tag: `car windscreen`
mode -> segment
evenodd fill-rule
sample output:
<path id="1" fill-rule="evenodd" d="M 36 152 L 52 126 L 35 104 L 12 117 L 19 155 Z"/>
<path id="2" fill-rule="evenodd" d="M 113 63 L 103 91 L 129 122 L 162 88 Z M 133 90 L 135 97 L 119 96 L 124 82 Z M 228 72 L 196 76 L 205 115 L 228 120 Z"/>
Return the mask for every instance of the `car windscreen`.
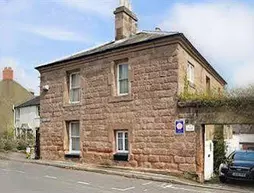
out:
<path id="1" fill-rule="evenodd" d="M 234 160 L 245 161 L 253 161 L 254 163 L 254 151 L 252 152 L 237 152 L 235 153 L 233 158 Z"/>

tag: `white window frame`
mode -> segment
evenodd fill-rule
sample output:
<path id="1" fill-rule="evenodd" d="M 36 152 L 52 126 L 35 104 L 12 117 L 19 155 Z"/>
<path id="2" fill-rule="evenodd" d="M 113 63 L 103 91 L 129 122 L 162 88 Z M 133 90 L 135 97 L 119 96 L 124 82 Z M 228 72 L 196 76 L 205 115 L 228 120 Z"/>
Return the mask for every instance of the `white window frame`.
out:
<path id="1" fill-rule="evenodd" d="M 193 65 L 189 62 L 188 61 L 187 72 L 187 79 L 190 83 L 194 84 L 195 76 L 195 70 L 194 65 Z"/>
<path id="2" fill-rule="evenodd" d="M 36 114 L 37 118 L 40 118 L 40 106 L 36 106 Z"/>
<path id="3" fill-rule="evenodd" d="M 118 96 L 121 96 L 128 95 L 130 91 L 130 87 L 129 76 L 129 64 L 125 63 L 119 63 L 121 64 L 117 64 L 117 92 Z M 126 93 L 120 93 L 120 87 L 119 72 L 119 66 L 121 66 L 122 65 L 127 65 L 128 67 L 128 92 Z"/>
<path id="4" fill-rule="evenodd" d="M 129 135 L 128 131 L 116 131 L 116 152 L 119 153 L 129 153 Z M 121 133 L 123 134 L 123 140 L 122 138 L 123 142 L 122 140 L 123 144 L 123 150 L 118 150 L 118 134 Z M 125 136 L 126 132 L 128 135 L 128 150 L 126 150 L 125 143 Z"/>
<path id="5" fill-rule="evenodd" d="M 78 138 L 79 138 L 79 144 L 80 142 L 80 125 L 79 121 L 71 121 L 73 122 L 69 122 L 69 153 L 74 154 L 80 154 L 80 151 L 78 151 L 72 150 L 72 139 L 73 137 Z M 73 136 L 71 135 L 72 129 L 71 125 L 74 123 L 75 124 L 79 124 L 79 136 Z"/>
<path id="6" fill-rule="evenodd" d="M 70 73 L 69 76 L 69 102 L 73 104 L 73 103 L 76 104 L 74 103 L 79 103 L 80 101 L 80 96 L 81 98 L 80 93 L 80 85 L 76 87 L 73 88 L 72 85 L 72 75 L 77 74 L 79 75 L 79 79 L 80 77 L 80 72 L 72 72 L 74 73 Z M 71 101 L 71 90 L 73 89 L 79 89 L 79 100 L 77 101 Z"/>

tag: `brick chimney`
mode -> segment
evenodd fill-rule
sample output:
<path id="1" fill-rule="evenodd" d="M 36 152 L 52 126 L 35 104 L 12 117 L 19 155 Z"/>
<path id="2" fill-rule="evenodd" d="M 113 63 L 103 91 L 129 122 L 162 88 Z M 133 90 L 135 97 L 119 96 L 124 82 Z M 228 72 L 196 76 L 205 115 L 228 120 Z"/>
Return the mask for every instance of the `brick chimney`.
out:
<path id="1" fill-rule="evenodd" d="M 3 73 L 3 77 L 2 75 L 3 80 L 13 80 L 13 71 L 11 67 L 5 67 L 2 73 Z"/>
<path id="2" fill-rule="evenodd" d="M 123 39 L 129 37 L 137 32 L 137 22 L 138 20 L 136 16 L 131 10 L 131 6 L 129 0 L 120 0 L 120 7 L 116 8 L 115 12 L 114 10 L 115 18 L 115 40 L 118 40 Z"/>

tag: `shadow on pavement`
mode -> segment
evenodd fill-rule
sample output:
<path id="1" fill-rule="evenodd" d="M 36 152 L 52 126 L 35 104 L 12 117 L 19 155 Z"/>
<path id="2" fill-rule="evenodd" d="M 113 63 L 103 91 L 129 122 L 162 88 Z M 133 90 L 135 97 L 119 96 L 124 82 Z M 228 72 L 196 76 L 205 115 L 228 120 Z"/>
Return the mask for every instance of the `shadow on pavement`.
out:
<path id="1" fill-rule="evenodd" d="M 230 180 L 225 183 L 220 185 L 230 186 L 228 187 L 234 188 L 238 188 L 244 190 L 248 190 L 252 192 L 254 192 L 254 181 L 244 181 L 234 180 Z"/>

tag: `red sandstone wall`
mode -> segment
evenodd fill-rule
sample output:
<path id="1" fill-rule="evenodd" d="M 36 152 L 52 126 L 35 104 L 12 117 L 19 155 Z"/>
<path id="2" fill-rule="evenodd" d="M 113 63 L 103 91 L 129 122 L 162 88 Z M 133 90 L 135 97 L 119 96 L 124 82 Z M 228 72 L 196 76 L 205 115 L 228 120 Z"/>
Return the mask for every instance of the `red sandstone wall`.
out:
<path id="1" fill-rule="evenodd" d="M 50 88 L 47 93 L 42 93 L 41 102 L 41 115 L 42 119 L 41 128 L 41 154 L 43 159 L 64 159 L 64 155 L 67 151 L 66 140 L 66 128 L 65 121 L 72 120 L 80 120 L 81 136 L 82 161 L 90 163 L 111 164 L 134 167 L 158 169 L 174 172 L 191 171 L 196 172 L 196 133 L 187 133 L 181 137 L 174 134 L 174 122 L 177 117 L 177 108 L 176 99 L 178 88 L 178 48 L 177 44 L 166 45 L 159 47 L 154 47 L 152 44 L 146 47 L 138 47 L 131 49 L 122 50 L 121 52 L 113 53 L 104 56 L 92 57 L 64 64 L 64 66 L 47 69 L 41 71 L 41 85 L 49 84 Z M 129 96 L 121 97 L 115 97 L 114 68 L 114 61 L 127 59 L 130 66 L 131 93 Z M 67 95 L 66 71 L 75 69 L 80 68 L 82 79 L 82 94 L 80 104 L 72 105 L 68 104 Z M 129 132 L 130 154 L 130 158 L 129 162 L 116 162 L 112 161 L 113 155 L 115 150 L 114 133 L 115 129 L 127 129 Z"/>

